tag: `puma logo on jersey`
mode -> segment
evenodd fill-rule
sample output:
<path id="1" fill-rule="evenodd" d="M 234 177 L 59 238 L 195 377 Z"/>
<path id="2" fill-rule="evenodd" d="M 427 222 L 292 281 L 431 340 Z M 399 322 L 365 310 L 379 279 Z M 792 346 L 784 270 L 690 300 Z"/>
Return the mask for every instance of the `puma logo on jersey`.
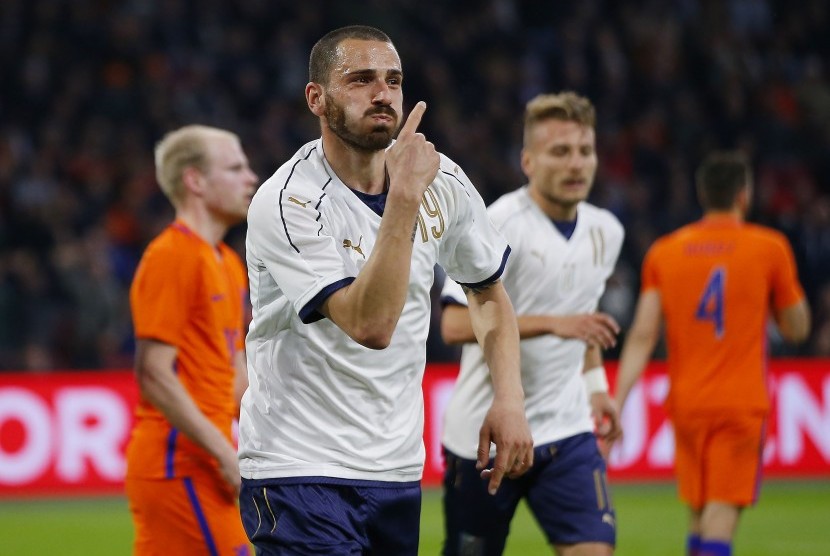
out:
<path id="1" fill-rule="evenodd" d="M 611 526 L 611 527 L 615 527 L 615 520 L 613 516 L 609 513 L 604 513 L 602 517 L 602 522 L 607 524 Z"/>
<path id="2" fill-rule="evenodd" d="M 304 208 L 305 208 L 309 201 L 307 201 L 303 202 L 299 200 L 292 196 L 288 196 L 288 201 L 292 202 L 299 205 Z"/>
<path id="3" fill-rule="evenodd" d="M 361 235 L 358 244 L 353 244 L 351 240 L 347 239 L 343 239 L 343 247 L 352 249 L 359 254 L 365 259 L 365 255 L 361 247 L 362 239 Z"/>

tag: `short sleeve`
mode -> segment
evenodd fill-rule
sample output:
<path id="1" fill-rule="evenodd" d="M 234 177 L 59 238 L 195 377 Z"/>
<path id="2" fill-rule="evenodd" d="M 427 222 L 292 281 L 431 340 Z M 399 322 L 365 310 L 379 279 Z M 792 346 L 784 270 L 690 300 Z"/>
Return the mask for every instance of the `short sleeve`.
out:
<path id="1" fill-rule="evenodd" d="M 131 289 L 130 297 L 135 336 L 141 339 L 153 339 L 176 346 L 182 345 L 182 333 L 187 322 L 190 304 L 199 287 L 199 273 L 194 271 L 194 259 L 172 249 L 155 248 L 147 251 L 138 268 Z"/>
<path id="2" fill-rule="evenodd" d="M 266 268 L 268 272 L 305 323 L 312 322 L 322 317 L 316 310 L 331 293 L 353 281 L 358 271 L 353 262 L 342 255 L 332 234 L 325 214 L 321 212 L 320 205 L 326 202 L 325 192 L 314 188 L 309 188 L 317 197 L 281 189 L 271 186 L 264 196 L 254 201 L 249 212 L 248 241 L 247 246 L 257 262 Z"/>
<path id="3" fill-rule="evenodd" d="M 483 200 L 466 176 L 453 162 L 447 163 L 452 170 L 445 169 L 443 164 L 439 176 L 441 186 L 447 193 L 453 216 L 453 227 L 449 236 L 442 244 L 439 261 L 446 272 L 456 282 L 473 287 L 485 285 L 494 282 L 500 278 L 505 269 L 510 250 L 506 240 L 497 230 L 488 216 Z"/>
<path id="4" fill-rule="evenodd" d="M 787 240 L 783 237 L 778 237 L 775 243 L 776 254 L 775 259 L 777 263 L 772 265 L 772 305 L 777 310 L 789 307 L 804 299 L 805 294 L 798 280 L 794 254 Z"/>

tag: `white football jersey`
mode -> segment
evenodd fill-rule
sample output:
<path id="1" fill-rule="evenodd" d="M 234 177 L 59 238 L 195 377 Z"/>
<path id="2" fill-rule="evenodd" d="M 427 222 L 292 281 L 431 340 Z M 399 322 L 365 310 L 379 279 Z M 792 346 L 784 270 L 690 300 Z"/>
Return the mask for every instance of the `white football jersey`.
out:
<path id="1" fill-rule="evenodd" d="M 622 226 L 610 212 L 587 203 L 579 203 L 575 230 L 569 240 L 564 237 L 549 218 L 531 198 L 526 186 L 501 197 L 488 208 L 488 214 L 512 248 L 511 257 L 502 280 L 518 315 L 546 314 L 563 315 L 594 312 L 620 252 L 624 235 Z M 581 377 L 585 348 L 584 342 L 546 335 L 521 341 L 521 372 L 527 415 L 535 445 L 545 444 L 593 429 L 589 405 Z M 446 409 L 442 442 L 449 450 L 462 458 L 476 459 L 478 432 L 493 397 L 488 368 L 478 344 L 465 344 L 462 350 L 460 373 L 452 396 Z M 467 300 L 460 286 L 447 279 L 442 292 L 442 300 L 467 305 Z"/>
<path id="2" fill-rule="evenodd" d="M 421 479 L 424 458 L 422 382 L 430 317 L 430 291 L 437 262 L 456 280 L 468 284 L 487 283 L 501 277 L 510 249 L 488 219 L 483 201 L 462 170 L 442 154 L 439 173 L 424 195 L 414 239 L 408 296 L 390 345 L 384 350 L 369 350 L 353 340 L 316 310 L 332 292 L 352 282 L 371 255 L 382 219 L 336 176 L 323 155 L 321 139 L 306 144 L 258 190 L 249 209 L 246 247 L 253 317 L 246 340 L 249 386 L 242 401 L 239 431 L 240 470 L 243 477 L 255 479 L 285 477 L 322 476 L 359 480 L 410 481 Z"/>

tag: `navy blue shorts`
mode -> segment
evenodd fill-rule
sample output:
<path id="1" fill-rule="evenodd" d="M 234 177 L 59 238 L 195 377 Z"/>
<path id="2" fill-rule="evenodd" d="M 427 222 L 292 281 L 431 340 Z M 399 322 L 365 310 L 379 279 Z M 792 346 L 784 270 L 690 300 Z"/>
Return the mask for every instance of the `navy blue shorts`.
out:
<path id="1" fill-rule="evenodd" d="M 394 555 L 417 556 L 418 549 L 421 503 L 421 488 L 419 482 L 398 483 L 374 481 L 360 481 L 319 477 L 250 480 L 243 478 L 240 496 L 240 509 L 244 528 L 258 555 Z"/>
<path id="2" fill-rule="evenodd" d="M 503 552 L 511 521 L 520 500 L 524 497 L 550 543 L 567 545 L 588 542 L 615 544 L 616 518 L 607 486 L 605 462 L 598 450 L 595 436 L 591 433 L 585 433 L 534 448 L 534 465 L 527 473 L 515 480 L 505 478 L 495 496 L 487 494 L 487 484 L 475 467 L 475 461 L 459 458 L 445 449 L 446 467 L 444 479 L 444 504 L 446 536 L 443 554 L 447 556 L 461 555 L 480 556 L 499 555 Z"/>

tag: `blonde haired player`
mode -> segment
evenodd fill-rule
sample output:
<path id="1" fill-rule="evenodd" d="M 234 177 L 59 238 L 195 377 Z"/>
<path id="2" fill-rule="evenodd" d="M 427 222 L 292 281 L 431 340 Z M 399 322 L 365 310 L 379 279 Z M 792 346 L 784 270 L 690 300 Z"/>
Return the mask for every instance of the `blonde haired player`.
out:
<path id="1" fill-rule="evenodd" d="M 238 556 L 249 553 L 249 545 L 240 521 L 237 500 L 240 482 L 236 450 L 232 440 L 231 423 L 238 414 L 238 403 L 247 383 L 243 346 L 244 308 L 247 286 L 244 266 L 234 251 L 222 241 L 229 228 L 245 219 L 257 179 L 235 134 L 216 128 L 193 125 L 170 132 L 158 143 L 155 153 L 157 177 L 161 188 L 175 207 L 176 220 L 151 242 L 143 255 L 131 287 L 130 298 L 136 341 L 135 371 L 141 397 L 136 412 L 136 422 L 127 450 L 126 491 L 135 527 L 135 555 L 198 554 Z"/>

